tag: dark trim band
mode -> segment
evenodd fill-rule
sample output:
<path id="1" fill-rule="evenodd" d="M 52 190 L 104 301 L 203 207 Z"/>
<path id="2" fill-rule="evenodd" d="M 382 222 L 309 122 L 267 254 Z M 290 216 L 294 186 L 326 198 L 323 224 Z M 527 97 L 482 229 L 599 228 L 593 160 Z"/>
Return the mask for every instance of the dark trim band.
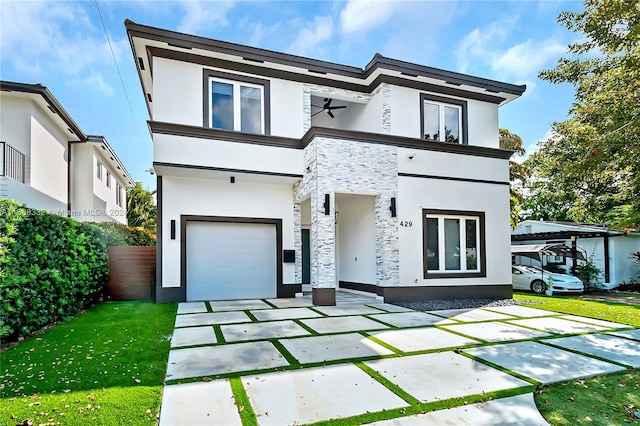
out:
<path id="1" fill-rule="evenodd" d="M 197 49 L 237 56 L 253 62 L 270 62 L 302 68 L 319 73 L 328 73 L 357 78 L 365 79 L 375 71 L 379 69 L 384 69 L 401 72 L 407 75 L 422 76 L 444 81 L 456 85 L 466 85 L 482 88 L 488 91 L 508 93 L 520 96 L 526 87 L 496 81 L 420 65 L 384 57 L 377 53 L 364 69 L 278 52 L 181 33 L 137 24 L 127 19 L 125 24 L 131 43 L 134 37 L 164 42 L 186 49 Z"/>
<path id="2" fill-rule="evenodd" d="M 512 284 L 491 284 L 489 285 L 472 285 L 450 286 L 427 286 L 393 287 L 381 287 L 382 291 L 382 295 L 385 303 L 402 302 L 409 302 L 422 300 L 471 298 L 494 299 L 511 299 L 513 295 Z"/>
<path id="3" fill-rule="evenodd" d="M 239 169 L 224 168 L 208 166 L 204 166 L 185 164 L 172 163 L 160 162 L 154 162 L 153 166 L 171 167 L 173 168 L 192 169 L 199 170 L 214 171 L 252 174 L 269 176 L 286 177 L 300 179 L 304 176 L 303 175 L 282 173 L 274 172 Z"/>
<path id="4" fill-rule="evenodd" d="M 357 131 L 318 127 L 311 127 L 300 139 L 236 132 L 186 125 L 152 121 L 148 121 L 148 126 L 152 134 L 158 134 L 235 142 L 294 149 L 304 149 L 315 137 L 321 137 L 395 146 L 403 148 L 467 155 L 481 157 L 501 159 L 508 159 L 512 156 L 513 151 L 494 148 L 443 142 L 437 142 L 414 138 Z"/>
<path id="5" fill-rule="evenodd" d="M 355 282 L 339 281 L 339 288 L 342 288 L 354 290 L 361 291 L 378 295 L 382 295 L 382 288 L 374 284 L 357 283 Z"/>
<path id="6" fill-rule="evenodd" d="M 409 177 L 430 179 L 441 180 L 453 181 L 475 183 L 487 184 L 502 185 L 509 186 L 510 182 L 497 181 L 489 180 L 484 180 L 468 178 L 452 177 L 431 175 L 427 175 L 407 173 L 398 173 L 398 177 Z"/>
<path id="7" fill-rule="evenodd" d="M 151 57 L 156 57 L 200 65 L 204 67 L 211 67 L 267 77 L 302 83 L 321 85 L 328 85 L 332 87 L 364 93 L 371 93 L 383 83 L 412 88 L 423 91 L 438 93 L 497 104 L 501 103 L 507 99 L 493 94 L 479 93 L 454 87 L 442 86 L 427 82 L 412 80 L 386 74 L 379 75 L 368 85 L 363 84 L 366 78 L 361 75 L 354 76 L 363 80 L 362 84 L 333 79 L 327 77 L 323 75 L 312 75 L 261 66 L 250 63 L 237 62 L 203 56 L 188 52 L 184 52 L 150 46 L 147 51 Z M 266 62 L 274 62 L 271 58 L 265 58 Z M 151 67 L 150 72 L 154 71 Z"/>

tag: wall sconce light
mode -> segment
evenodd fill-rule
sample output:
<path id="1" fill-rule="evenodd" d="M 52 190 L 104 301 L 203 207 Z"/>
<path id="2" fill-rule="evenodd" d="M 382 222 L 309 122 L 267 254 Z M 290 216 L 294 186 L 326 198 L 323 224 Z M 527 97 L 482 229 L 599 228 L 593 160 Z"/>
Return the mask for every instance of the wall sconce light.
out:
<path id="1" fill-rule="evenodd" d="M 414 158 L 415 158 L 416 154 L 415 153 L 411 153 L 408 155 L 408 159 L 411 160 Z"/>
<path id="2" fill-rule="evenodd" d="M 236 177 L 232 176 L 230 178 L 230 183 L 233 183 L 231 184 L 235 183 L 235 178 Z"/>
<path id="3" fill-rule="evenodd" d="M 324 213 L 325 215 L 329 215 L 330 213 L 330 194 L 325 194 L 324 209 Z"/>
<path id="4" fill-rule="evenodd" d="M 390 209 L 391 213 L 391 217 L 395 217 L 397 216 L 396 205 L 396 199 L 397 198 L 393 197 L 391 199 Z"/>
<path id="5" fill-rule="evenodd" d="M 170 238 L 173 240 L 175 240 L 176 232 L 176 222 L 175 220 L 171 220 L 170 223 Z"/>
<path id="6" fill-rule="evenodd" d="M 339 212 L 337 211 L 335 211 L 335 219 L 334 223 L 337 224 L 338 224 L 339 214 Z"/>

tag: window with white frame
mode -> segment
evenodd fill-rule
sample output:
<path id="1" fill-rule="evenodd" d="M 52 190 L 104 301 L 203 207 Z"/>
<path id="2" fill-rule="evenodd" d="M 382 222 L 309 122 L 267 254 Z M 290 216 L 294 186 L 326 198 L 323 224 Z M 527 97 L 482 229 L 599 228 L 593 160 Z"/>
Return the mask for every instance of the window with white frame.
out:
<path id="1" fill-rule="evenodd" d="M 111 186 L 111 174 L 109 170 L 107 170 L 106 173 L 106 185 L 109 189 Z"/>
<path id="2" fill-rule="evenodd" d="M 101 162 L 98 160 L 96 160 L 96 177 L 100 180 L 102 180 L 102 170 L 103 166 Z"/>
<path id="3" fill-rule="evenodd" d="M 466 138 L 467 128 L 466 123 L 467 105 L 466 101 L 425 94 L 421 94 L 421 138 L 432 141 L 467 144 Z"/>
<path id="4" fill-rule="evenodd" d="M 118 183 L 116 185 L 116 203 L 119 207 L 123 207 L 123 201 L 124 197 L 123 190 L 122 186 Z"/>
<path id="5" fill-rule="evenodd" d="M 423 210 L 424 274 L 424 278 L 441 278 L 448 277 L 452 278 L 476 276 L 486 276 L 485 267 L 485 259 L 484 212 L 465 212 L 434 210 Z"/>
<path id="6" fill-rule="evenodd" d="M 205 125 L 211 128 L 225 130 L 259 134 L 269 134 L 269 113 L 268 109 L 269 95 L 269 81 L 245 76 L 209 70 L 205 70 L 205 78 L 207 94 L 205 108 Z"/>

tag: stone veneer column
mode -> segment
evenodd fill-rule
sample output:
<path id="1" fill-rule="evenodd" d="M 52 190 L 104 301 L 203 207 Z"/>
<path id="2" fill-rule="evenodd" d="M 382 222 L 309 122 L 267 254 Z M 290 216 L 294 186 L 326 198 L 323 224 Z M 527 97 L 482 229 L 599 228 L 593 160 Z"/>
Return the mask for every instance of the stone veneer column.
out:
<path id="1" fill-rule="evenodd" d="M 293 211 L 294 227 L 294 246 L 295 254 L 294 277 L 294 283 L 302 283 L 302 251 L 301 212 L 301 207 L 299 203 L 295 203 L 294 199 Z M 296 195 L 298 183 L 294 187 L 294 193 Z"/>

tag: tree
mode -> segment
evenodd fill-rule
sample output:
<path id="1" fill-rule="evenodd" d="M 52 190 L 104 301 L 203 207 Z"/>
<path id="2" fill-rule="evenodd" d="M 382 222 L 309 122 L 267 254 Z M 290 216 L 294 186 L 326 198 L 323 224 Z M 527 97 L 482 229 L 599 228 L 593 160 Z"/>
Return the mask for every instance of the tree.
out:
<path id="1" fill-rule="evenodd" d="M 155 191 L 150 192 L 144 189 L 140 182 L 136 182 L 134 187 L 128 188 L 127 193 L 127 213 L 128 225 L 132 227 L 144 227 L 154 232 L 155 232 L 156 222 L 156 206 L 154 202 L 154 197 Z"/>
<path id="2" fill-rule="evenodd" d="M 581 41 L 570 45 L 567 50 L 572 57 L 560 59 L 554 69 L 540 72 L 539 77 L 552 83 L 571 83 L 575 88 L 575 101 L 566 121 L 552 124 L 554 136 L 539 144 L 539 150 L 525 163 L 532 168 L 533 178 L 528 186 L 532 198 L 536 198 L 537 211 L 529 211 L 530 216 L 536 214 L 548 219 L 568 219 L 580 222 L 605 223 L 618 228 L 640 228 L 640 79 L 640 4 L 635 0 L 584 0 L 584 12 L 562 12 L 558 18 L 559 23 L 576 32 L 582 33 Z"/>
<path id="3" fill-rule="evenodd" d="M 510 222 L 513 229 L 517 227 L 521 210 L 521 206 L 524 201 L 524 197 L 522 193 L 521 189 L 530 173 L 526 166 L 513 160 L 509 160 L 510 195 Z M 500 148 L 514 151 L 517 156 L 524 156 L 526 152 L 524 148 L 521 137 L 505 129 L 500 128 L 499 131 L 499 140 Z"/>

